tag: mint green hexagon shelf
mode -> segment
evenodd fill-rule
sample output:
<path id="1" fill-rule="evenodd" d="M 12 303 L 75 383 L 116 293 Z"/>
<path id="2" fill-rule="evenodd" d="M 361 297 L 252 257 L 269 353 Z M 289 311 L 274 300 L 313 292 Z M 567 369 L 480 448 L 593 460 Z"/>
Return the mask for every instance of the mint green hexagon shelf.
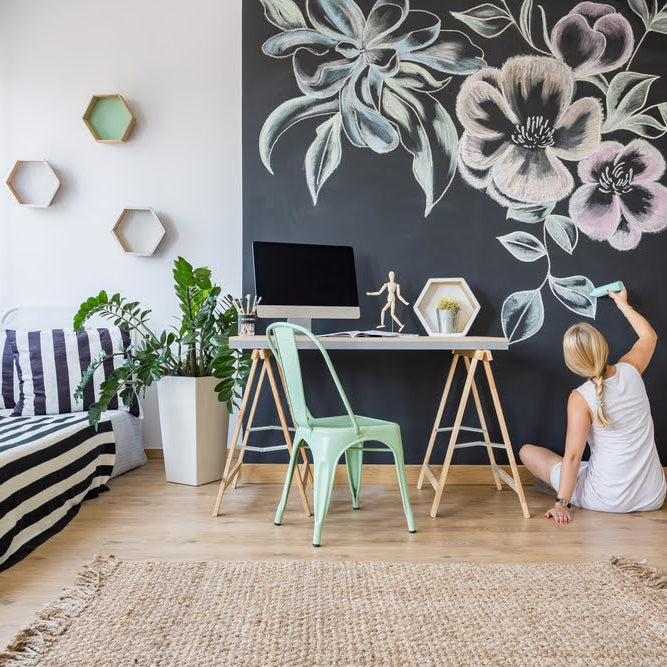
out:
<path id="1" fill-rule="evenodd" d="M 125 142 L 129 136 L 135 123 L 135 118 L 121 94 L 112 94 L 108 95 L 97 95 L 93 96 L 82 119 L 97 142 L 104 143 L 116 143 Z"/>

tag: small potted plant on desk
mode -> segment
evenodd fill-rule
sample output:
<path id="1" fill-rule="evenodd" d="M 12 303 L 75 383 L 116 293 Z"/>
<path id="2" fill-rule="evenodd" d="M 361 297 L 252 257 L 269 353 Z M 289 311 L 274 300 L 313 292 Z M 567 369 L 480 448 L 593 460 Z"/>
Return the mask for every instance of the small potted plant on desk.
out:
<path id="1" fill-rule="evenodd" d="M 90 423 L 96 425 L 113 396 L 118 393 L 127 406 L 136 394 L 142 393 L 154 382 L 158 381 L 158 396 L 166 475 L 168 481 L 196 486 L 220 479 L 225 463 L 229 415 L 240 395 L 249 370 L 249 357 L 229 347 L 229 337 L 237 333 L 237 312 L 231 296 L 221 297 L 221 288 L 211 282 L 211 272 L 207 267 L 194 268 L 180 256 L 173 264 L 174 289 L 181 311 L 180 324 L 157 334 L 147 325 L 151 312 L 117 294 L 110 297 L 104 291 L 84 301 L 74 319 L 74 327 L 80 329 L 89 318 L 99 315 L 130 331 L 134 343 L 124 352 L 124 362 L 100 385 L 100 399 L 89 408 Z M 103 354 L 90 364 L 77 390 L 79 397 L 97 368 L 104 363 L 107 355 Z"/>
<path id="2" fill-rule="evenodd" d="M 438 331 L 443 334 L 448 335 L 457 333 L 457 321 L 460 308 L 460 304 L 456 299 L 448 297 L 444 297 L 439 299 L 436 307 L 437 311 Z"/>

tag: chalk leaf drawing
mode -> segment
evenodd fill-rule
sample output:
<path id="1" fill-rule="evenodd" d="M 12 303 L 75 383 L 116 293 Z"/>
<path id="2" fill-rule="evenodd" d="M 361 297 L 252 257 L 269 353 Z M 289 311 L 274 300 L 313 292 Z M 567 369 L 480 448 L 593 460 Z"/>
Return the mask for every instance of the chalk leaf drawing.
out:
<path id="1" fill-rule="evenodd" d="M 577 227 L 571 219 L 562 215 L 548 215 L 545 220 L 546 231 L 553 240 L 566 252 L 571 255 L 577 245 L 579 236 Z"/>
<path id="2" fill-rule="evenodd" d="M 662 232 L 667 226 L 667 188 L 656 181 L 665 174 L 665 159 L 655 147 L 643 139 L 635 139 L 625 146 L 615 141 L 604 141 L 593 156 L 579 163 L 578 174 L 583 183 L 569 200 L 570 216 L 581 231 L 593 240 L 605 241 L 618 250 L 631 250 L 639 244 L 643 233 Z"/>
<path id="3" fill-rule="evenodd" d="M 560 278 L 549 275 L 549 285 L 553 293 L 561 303 L 571 310 L 580 315 L 592 318 L 596 316 L 596 299 L 590 296 L 590 292 L 594 289 L 594 285 L 589 279 L 584 276 L 578 275 Z"/>
<path id="4" fill-rule="evenodd" d="M 514 292 L 507 297 L 502 306 L 501 315 L 502 326 L 505 337 L 513 343 L 519 342 L 535 335 L 542 327 L 544 320 L 544 305 L 540 289 Z"/>
<path id="5" fill-rule="evenodd" d="M 441 19 L 431 12 L 411 10 L 409 0 L 376 0 L 366 17 L 355 0 L 307 0 L 305 16 L 294 0 L 262 0 L 267 19 L 282 31 L 264 42 L 263 53 L 274 58 L 291 58 L 295 81 L 304 96 L 283 103 L 268 116 L 260 133 L 260 154 L 265 167 L 272 172 L 271 153 L 279 137 L 296 122 L 319 116 L 339 116 L 339 121 L 326 120 L 316 129 L 316 136 L 306 155 L 306 174 L 312 201 L 316 204 L 322 187 L 340 163 L 343 135 L 353 147 L 369 149 L 378 154 L 388 153 L 401 146 L 413 155 L 413 173 L 425 196 L 425 217 L 444 194 L 455 175 L 458 151 L 458 132 L 449 114 L 433 94 L 448 84 L 452 75 L 465 76 L 484 67 L 483 53 L 462 31 L 442 30 Z"/>
<path id="6" fill-rule="evenodd" d="M 523 262 L 532 262 L 544 257 L 546 253 L 545 248 L 541 241 L 533 235 L 529 233 L 521 231 L 515 231 L 497 238 L 501 243 L 514 257 Z"/>
<path id="7" fill-rule="evenodd" d="M 366 13 L 355 0 L 260 0 L 267 20 L 279 30 L 261 46 L 264 54 L 274 59 L 288 59 L 300 96 L 285 100 L 267 116 L 259 135 L 259 152 L 266 169 L 273 174 L 272 155 L 279 138 L 297 123 L 313 119 L 319 123 L 304 158 L 306 181 L 314 206 L 349 146 L 383 155 L 400 148 L 411 154 L 413 176 L 425 196 L 425 218 L 446 193 L 458 171 L 463 181 L 504 208 L 507 225 L 520 226 L 496 238 L 513 259 L 526 263 L 545 262 L 544 280 L 536 287 L 511 293 L 500 308 L 502 329 L 513 344 L 535 335 L 544 323 L 543 293 L 548 289 L 558 302 L 579 316 L 596 317 L 596 300 L 588 296 L 594 285 L 585 275 L 556 276 L 552 270 L 552 251 L 573 255 L 582 235 L 623 252 L 637 248 L 643 235 L 667 230 L 667 188 L 660 181 L 665 174 L 665 159 L 651 142 L 667 135 L 667 100 L 654 102 L 659 75 L 640 71 L 633 63 L 648 34 L 667 34 L 667 1 L 660 6 L 657 0 L 628 0 L 628 17 L 608 3 L 583 1 L 552 23 L 541 6 L 532 0 L 518 2 L 518 16 L 506 0 L 483 2 L 447 17 L 463 30 L 443 29 L 443 19 L 407 0 L 375 0 Z M 497 63 L 488 63 L 484 53 L 466 33 L 489 41 L 515 32 L 524 43 L 521 53 Z M 454 118 L 440 101 L 439 92 L 457 86 Z"/>

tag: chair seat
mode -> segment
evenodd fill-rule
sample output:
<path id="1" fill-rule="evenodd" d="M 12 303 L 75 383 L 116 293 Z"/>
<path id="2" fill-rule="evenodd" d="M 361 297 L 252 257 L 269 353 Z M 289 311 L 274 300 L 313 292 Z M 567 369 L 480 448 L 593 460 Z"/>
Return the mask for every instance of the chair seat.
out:
<path id="1" fill-rule="evenodd" d="M 310 420 L 312 428 L 323 429 L 345 429 L 354 430 L 348 415 L 335 416 L 320 418 L 313 418 Z M 385 426 L 395 428 L 399 427 L 397 423 L 367 417 L 355 415 L 358 424 L 361 429 L 365 427 L 380 427 Z"/>

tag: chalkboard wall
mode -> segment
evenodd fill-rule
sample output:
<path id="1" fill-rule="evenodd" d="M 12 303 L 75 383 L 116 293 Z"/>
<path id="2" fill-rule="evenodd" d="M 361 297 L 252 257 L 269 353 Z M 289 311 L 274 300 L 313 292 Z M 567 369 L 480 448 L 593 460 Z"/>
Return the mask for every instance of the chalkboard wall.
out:
<path id="1" fill-rule="evenodd" d="M 667 44 L 667 9 L 656 14 L 652 2 L 550 3 L 511 2 L 316 0 L 249 0 L 243 3 L 244 291 L 253 292 L 251 243 L 260 240 L 353 245 L 355 249 L 362 316 L 360 321 L 314 322 L 315 332 L 376 326 L 381 300 L 363 295 L 384 283 L 388 270 L 395 269 L 403 293 L 412 304 L 429 277 L 464 276 L 482 305 L 470 335 L 512 336 L 511 349 L 495 354 L 496 377 L 515 449 L 529 441 L 563 452 L 567 393 L 582 382 L 564 367 L 561 349 L 562 332 L 571 324 L 588 318 L 607 336 L 613 361 L 633 344 L 633 332 L 609 299 L 587 300 L 590 285 L 621 279 L 628 285 L 632 302 L 663 337 L 667 331 L 665 292 L 667 285 L 667 195 L 665 170 L 667 99 L 664 55 Z M 356 412 L 401 423 L 408 463 L 421 463 L 449 362 L 447 353 L 333 352 L 332 357 Z M 667 466 L 666 348 L 661 340 L 645 379 L 654 410 L 656 437 L 663 464 Z M 341 409 L 321 367 L 309 352 L 304 367 L 312 412 L 328 415 Z M 424 333 L 410 305 L 396 309 L 408 332 Z M 455 463 L 484 463 L 483 451 L 462 450 Z M 275 422 L 267 399 L 258 419 Z M 284 460 L 284 456 L 253 458 L 247 460 Z"/>

